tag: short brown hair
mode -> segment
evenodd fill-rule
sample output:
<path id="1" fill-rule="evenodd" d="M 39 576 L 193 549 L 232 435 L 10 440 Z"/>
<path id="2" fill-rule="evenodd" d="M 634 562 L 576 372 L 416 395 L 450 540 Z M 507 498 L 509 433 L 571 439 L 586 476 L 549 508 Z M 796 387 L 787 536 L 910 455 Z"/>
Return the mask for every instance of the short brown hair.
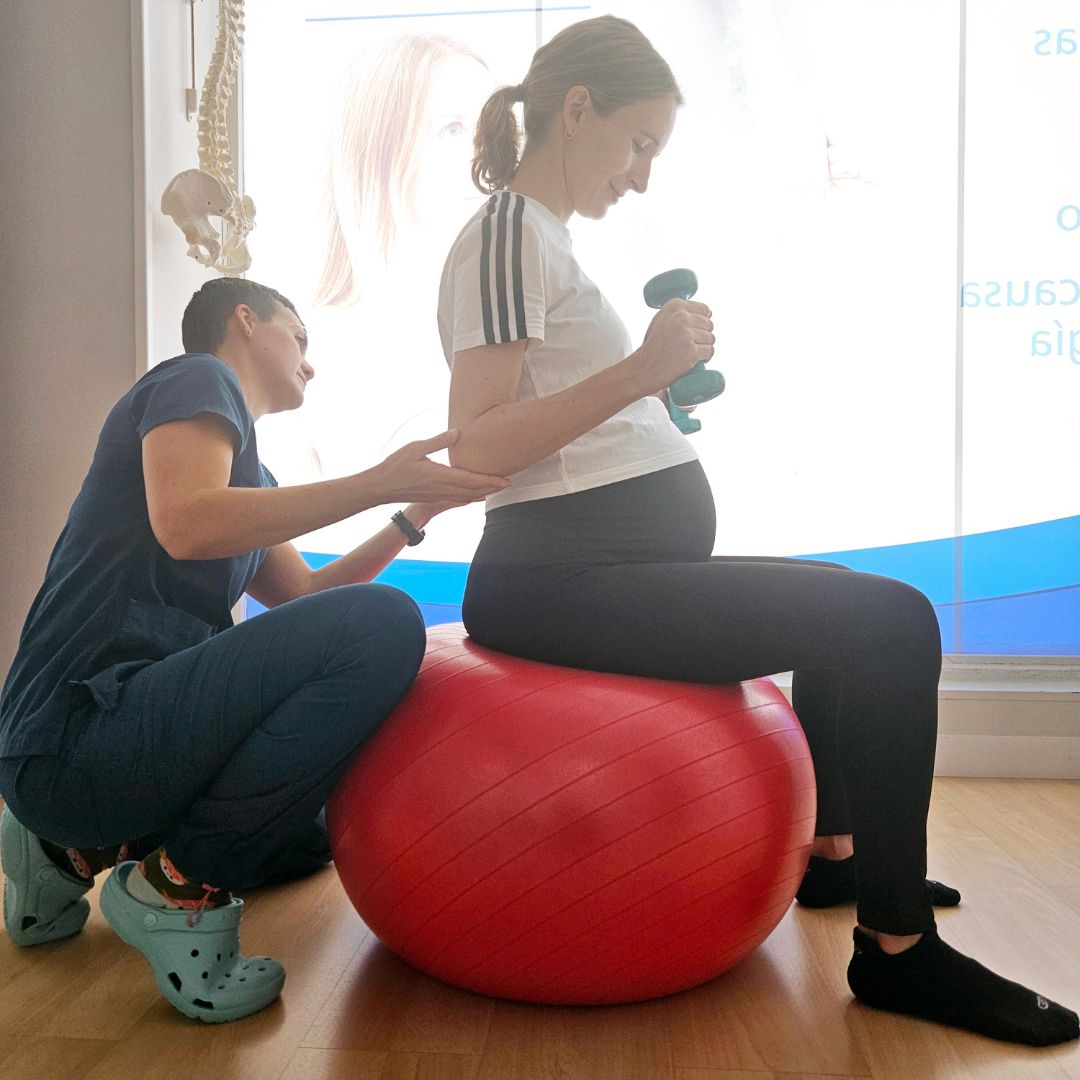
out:
<path id="1" fill-rule="evenodd" d="M 296 309 L 292 302 L 276 290 L 247 279 L 231 277 L 223 277 L 208 281 L 193 295 L 184 312 L 182 320 L 182 341 L 185 352 L 213 354 L 225 339 L 228 321 L 237 306 L 243 304 L 251 308 L 261 321 L 273 319 L 278 303 L 296 314 Z"/>

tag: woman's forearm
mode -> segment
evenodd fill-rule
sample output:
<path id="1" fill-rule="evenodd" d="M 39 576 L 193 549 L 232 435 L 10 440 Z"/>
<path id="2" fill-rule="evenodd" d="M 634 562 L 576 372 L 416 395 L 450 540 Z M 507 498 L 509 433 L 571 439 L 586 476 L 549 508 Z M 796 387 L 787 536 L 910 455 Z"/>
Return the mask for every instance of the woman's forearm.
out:
<path id="1" fill-rule="evenodd" d="M 373 536 L 344 555 L 312 573 L 313 591 L 319 591 L 337 586 L 371 581 L 403 550 L 407 542 L 406 535 L 397 525 L 391 522 Z M 423 529 L 429 522 L 431 515 L 426 506 L 414 504 L 404 508 L 405 517 L 418 529 Z"/>
<path id="2" fill-rule="evenodd" d="M 450 416 L 460 430 L 458 441 L 450 450 L 452 465 L 462 468 L 510 476 L 549 456 L 634 402 L 657 390 L 643 375 L 643 364 L 635 352 L 624 360 L 558 393 L 538 399 L 506 402 L 496 405 L 468 421 Z"/>

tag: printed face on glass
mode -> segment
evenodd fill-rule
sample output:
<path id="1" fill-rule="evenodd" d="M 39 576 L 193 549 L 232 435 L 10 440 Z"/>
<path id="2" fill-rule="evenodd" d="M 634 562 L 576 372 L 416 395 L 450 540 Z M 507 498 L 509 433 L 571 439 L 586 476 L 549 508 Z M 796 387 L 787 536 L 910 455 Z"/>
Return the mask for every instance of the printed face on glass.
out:
<path id="1" fill-rule="evenodd" d="M 420 34 L 391 38 L 372 54 L 364 53 L 353 62 L 338 94 L 326 173 L 327 208 L 324 260 L 313 306 L 351 307 L 386 284 L 387 273 L 408 278 L 427 269 L 469 215 L 480 194 L 471 184 L 472 137 L 481 108 L 493 88 L 493 78 L 484 61 L 464 43 L 444 36 Z"/>
<path id="2" fill-rule="evenodd" d="M 468 207 L 483 198 L 471 181 L 470 172 L 473 150 L 473 136 L 481 108 L 494 88 L 491 73 L 485 65 L 473 57 L 461 56 L 448 59 L 433 77 L 429 93 L 427 120 L 414 160 L 414 182 L 411 204 L 414 223 L 420 228 L 427 230 L 448 226 L 460 227 L 471 211 Z"/>

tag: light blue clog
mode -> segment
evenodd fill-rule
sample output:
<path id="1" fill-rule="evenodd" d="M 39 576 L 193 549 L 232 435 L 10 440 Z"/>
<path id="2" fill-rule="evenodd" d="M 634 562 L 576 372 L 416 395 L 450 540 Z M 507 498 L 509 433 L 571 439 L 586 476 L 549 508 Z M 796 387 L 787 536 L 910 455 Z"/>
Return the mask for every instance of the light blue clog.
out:
<path id="1" fill-rule="evenodd" d="M 88 882 L 64 871 L 49 859 L 37 838 L 16 819 L 6 806 L 0 824 L 0 858 L 4 872 L 3 906 L 5 929 L 14 943 L 24 947 L 65 939 L 80 932 L 90 912 L 90 906 L 84 895 L 91 887 Z"/>
<path id="2" fill-rule="evenodd" d="M 244 902 L 234 897 L 229 904 L 194 914 L 186 910 L 158 908 L 143 903 L 131 896 L 125 884 L 136 863 L 131 861 L 118 864 L 101 889 L 100 906 L 105 919 L 124 942 L 141 952 L 150 963 L 158 987 L 169 1002 L 186 1016 L 213 1024 L 239 1019 L 265 1008 L 279 996 L 285 980 L 285 970 L 278 961 L 264 956 L 245 958 L 240 954 L 238 929 Z"/>

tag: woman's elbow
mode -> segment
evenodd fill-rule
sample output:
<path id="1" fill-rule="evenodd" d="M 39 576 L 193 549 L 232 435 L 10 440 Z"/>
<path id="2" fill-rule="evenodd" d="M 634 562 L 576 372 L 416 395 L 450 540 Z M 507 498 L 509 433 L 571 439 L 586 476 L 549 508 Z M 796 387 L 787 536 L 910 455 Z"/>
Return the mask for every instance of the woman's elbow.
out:
<path id="1" fill-rule="evenodd" d="M 467 442 L 463 447 L 460 441 L 449 449 L 448 456 L 450 465 L 455 468 L 481 474 L 502 476 L 509 475 L 505 470 L 505 464 L 498 455 L 488 449 L 473 442 Z"/>
<path id="2" fill-rule="evenodd" d="M 169 557 L 177 561 L 196 561 L 214 557 L 208 548 L 207 540 L 198 529 L 192 527 L 189 522 L 175 520 L 151 521 L 151 527 L 156 540 Z"/>
<path id="3" fill-rule="evenodd" d="M 451 467 L 475 471 L 482 471 L 478 459 L 484 455 L 482 449 L 477 446 L 477 441 L 467 425 L 463 424 L 458 427 L 458 435 L 455 441 L 448 449 L 448 460 Z"/>
<path id="4" fill-rule="evenodd" d="M 463 451 L 451 448 L 448 455 L 449 464 L 454 468 L 476 472 L 483 471 L 478 462 L 475 455 L 468 449 Z"/>

